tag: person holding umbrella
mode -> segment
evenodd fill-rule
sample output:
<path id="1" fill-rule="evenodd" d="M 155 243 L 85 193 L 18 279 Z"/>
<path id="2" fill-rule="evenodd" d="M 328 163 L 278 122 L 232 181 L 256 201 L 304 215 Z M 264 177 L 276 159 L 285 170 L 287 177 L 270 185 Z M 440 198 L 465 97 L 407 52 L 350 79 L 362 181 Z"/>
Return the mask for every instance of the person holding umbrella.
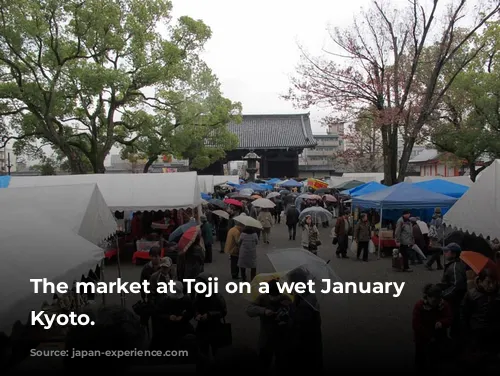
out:
<path id="1" fill-rule="evenodd" d="M 227 238 L 224 251 L 230 256 L 230 262 L 231 274 L 233 279 L 239 279 L 239 269 L 238 265 L 239 253 L 239 241 L 241 233 L 244 227 L 241 223 L 235 221 L 235 226 L 230 229 L 227 234 Z"/>
<path id="2" fill-rule="evenodd" d="M 203 240 L 205 247 L 205 263 L 212 263 L 212 255 L 213 233 L 213 229 L 211 223 L 209 222 L 208 221 L 206 216 L 202 215 L 200 218 L 201 222 L 201 231 Z"/>
<path id="3" fill-rule="evenodd" d="M 268 208 L 262 208 L 257 218 L 257 220 L 261 222 L 263 229 L 262 234 L 263 232 L 263 242 L 266 244 L 270 244 L 269 240 L 272 226 L 273 226 L 273 219 L 271 214 Z"/>
<path id="4" fill-rule="evenodd" d="M 177 275 L 179 280 L 181 281 L 185 279 L 194 279 L 204 270 L 205 251 L 200 226 L 194 226 L 185 231 L 178 243 Z"/>

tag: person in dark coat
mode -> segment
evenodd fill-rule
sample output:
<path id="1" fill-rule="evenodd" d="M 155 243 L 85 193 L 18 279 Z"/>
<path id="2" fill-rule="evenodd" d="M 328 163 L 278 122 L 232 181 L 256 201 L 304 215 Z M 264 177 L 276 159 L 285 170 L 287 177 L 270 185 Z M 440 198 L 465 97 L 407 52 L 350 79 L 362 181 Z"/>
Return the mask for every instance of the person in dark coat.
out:
<path id="1" fill-rule="evenodd" d="M 207 219 L 207 217 L 202 215 L 200 218 L 201 224 L 201 231 L 204 244 L 205 248 L 205 258 L 204 263 L 212 263 L 213 256 L 212 253 L 212 247 L 214 239 L 213 236 L 213 229 L 211 223 Z"/>
<path id="2" fill-rule="evenodd" d="M 185 279 L 195 279 L 200 273 L 204 271 L 205 250 L 203 245 L 203 241 L 201 235 L 201 231 L 200 231 L 192 245 L 188 248 L 186 252 L 179 254 L 177 260 L 177 276 L 180 281 L 182 281 Z"/>
<path id="3" fill-rule="evenodd" d="M 226 219 L 221 217 L 219 220 L 218 232 L 217 236 L 221 246 L 220 253 L 224 253 L 225 245 L 229 228 L 229 221 Z"/>
<path id="4" fill-rule="evenodd" d="M 500 295 L 499 290 L 498 275 L 496 270 L 483 269 L 476 278 L 474 287 L 468 290 L 462 303 L 461 316 L 462 328 L 461 336 L 466 340 L 468 353 L 481 355 L 474 363 L 474 368 L 483 363 L 487 362 L 487 358 L 492 355 L 498 354 L 499 348 L 498 340 L 500 333 Z"/>
<path id="5" fill-rule="evenodd" d="M 307 292 L 303 294 L 294 293 L 294 298 L 290 313 L 291 321 L 291 337 L 289 355 L 289 359 L 300 359 L 300 362 L 294 365 L 294 371 L 307 371 L 307 374 L 321 374 L 323 367 L 323 347 L 320 308 L 315 294 Z M 300 282 L 305 283 L 310 279 L 307 274 L 303 269 L 297 269 L 289 273 L 289 280 L 296 283 Z"/>
<path id="6" fill-rule="evenodd" d="M 283 210 L 283 204 L 282 200 L 276 199 L 274 201 L 276 205 L 273 211 L 274 218 L 275 220 L 275 224 L 280 224 L 281 220 L 281 213 Z"/>
<path id="7" fill-rule="evenodd" d="M 348 244 L 348 236 L 350 228 L 349 219 L 348 221 L 349 216 L 349 212 L 345 211 L 343 216 L 339 217 L 334 227 L 334 238 L 337 238 L 338 242 L 336 253 L 338 258 L 348 258 L 347 254 Z"/>
<path id="8" fill-rule="evenodd" d="M 290 204 L 286 210 L 286 224 L 288 228 L 289 236 L 289 240 L 295 240 L 296 236 L 297 225 L 299 222 L 299 217 L 300 213 L 299 212 L 294 204 Z"/>
<path id="9" fill-rule="evenodd" d="M 451 309 L 448 303 L 442 299 L 442 289 L 436 285 L 430 284 L 425 286 L 424 291 L 424 297 L 415 304 L 413 311 L 412 326 L 414 334 L 415 350 L 415 360 L 417 371 L 422 372 L 431 371 L 442 355 L 442 350 L 447 338 L 446 331 L 450 326 L 452 322 L 452 314 Z"/>
<path id="10" fill-rule="evenodd" d="M 269 294 L 262 294 L 257 297 L 256 301 L 247 308 L 247 314 L 251 317 L 260 317 L 259 356 L 262 371 L 267 371 L 271 366 L 274 357 L 276 369 L 281 372 L 284 371 L 289 363 L 288 350 L 289 330 L 289 308 L 292 303 L 290 298 L 286 295 L 280 293 L 278 287 L 277 280 L 269 281 Z"/>
<path id="11" fill-rule="evenodd" d="M 465 266 L 460 259 L 461 247 L 455 243 L 451 243 L 443 249 L 445 257 L 445 265 L 442 279 L 440 286 L 443 290 L 443 299 L 449 303 L 453 314 L 453 322 L 450 331 L 450 336 L 455 339 L 457 338 L 460 327 L 460 308 L 462 300 L 467 290 L 467 280 Z"/>
<path id="12" fill-rule="evenodd" d="M 156 321 L 153 333 L 151 344 L 151 350 L 180 350 L 178 349 L 192 343 L 192 337 L 194 334 L 194 330 L 190 322 L 194 315 L 192 302 L 190 298 L 183 293 L 183 284 L 179 281 L 175 281 L 175 288 L 157 299 L 155 306 L 155 312 L 152 319 Z"/>
<path id="13" fill-rule="evenodd" d="M 141 272 L 140 280 L 141 286 L 141 297 L 143 301 L 146 301 L 147 295 L 146 297 L 146 292 L 142 284 L 145 281 L 149 282 L 153 274 L 160 269 L 160 261 L 161 251 L 159 247 L 151 247 L 149 253 L 150 261 L 146 264 L 144 266 Z"/>
<path id="14" fill-rule="evenodd" d="M 197 321 L 196 332 L 200 349 L 202 355 L 209 357 L 210 353 L 215 356 L 217 348 L 217 334 L 223 319 L 226 317 L 227 313 L 226 303 L 224 298 L 220 293 L 215 293 L 208 297 L 204 294 L 196 294 L 194 301 L 195 320 Z M 207 284 L 212 276 L 210 273 L 204 272 L 197 277 L 197 282 Z"/>

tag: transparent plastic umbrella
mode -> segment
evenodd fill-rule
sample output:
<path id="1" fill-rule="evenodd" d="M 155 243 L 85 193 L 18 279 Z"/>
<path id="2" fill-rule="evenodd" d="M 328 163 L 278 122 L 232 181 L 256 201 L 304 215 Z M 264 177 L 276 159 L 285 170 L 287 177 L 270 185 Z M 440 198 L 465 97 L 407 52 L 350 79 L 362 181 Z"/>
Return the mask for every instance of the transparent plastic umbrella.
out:
<path id="1" fill-rule="evenodd" d="M 342 280 L 326 261 L 310 252 L 300 248 L 293 248 L 274 251 L 266 254 L 274 268 L 277 272 L 288 271 L 286 277 L 289 282 L 305 282 L 310 280 L 314 281 L 316 288 L 316 294 L 303 294 L 302 296 L 314 309 L 318 309 L 318 302 L 324 298 L 326 294 L 321 294 L 320 291 L 324 286 L 324 280 L 328 280 L 332 283 L 337 282 L 342 282 Z"/>

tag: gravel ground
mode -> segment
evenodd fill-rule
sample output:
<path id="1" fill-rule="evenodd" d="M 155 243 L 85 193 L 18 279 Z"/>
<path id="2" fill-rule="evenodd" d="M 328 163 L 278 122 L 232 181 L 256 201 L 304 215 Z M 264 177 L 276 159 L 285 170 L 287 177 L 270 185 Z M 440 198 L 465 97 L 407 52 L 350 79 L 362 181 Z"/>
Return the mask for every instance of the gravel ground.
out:
<path id="1" fill-rule="evenodd" d="M 350 255 L 351 259 L 336 259 L 334 247 L 331 243 L 330 229 L 320 228 L 322 244 L 319 251 L 319 256 L 326 260 L 331 260 L 330 265 L 343 281 L 362 282 L 405 282 L 404 290 L 397 299 L 390 295 L 360 294 L 329 295 L 321 297 L 321 305 L 325 367 L 332 370 L 371 371 L 381 370 L 398 372 L 410 370 L 413 366 L 413 349 L 411 325 L 412 306 L 421 296 L 422 287 L 427 283 L 436 282 L 442 277 L 439 271 L 429 272 L 420 265 L 415 267 L 413 274 L 392 271 L 390 258 L 376 260 L 375 255 L 371 255 L 368 263 L 358 262 Z M 228 321 L 232 323 L 234 341 L 235 345 L 257 346 L 259 321 L 246 316 L 245 309 L 248 303 L 242 295 L 225 293 L 228 309 Z M 258 245 L 258 272 L 269 272 L 274 271 L 265 253 L 278 249 L 300 247 L 300 234 L 296 241 L 289 241 L 285 224 L 275 226 L 272 230 L 270 245 Z M 231 281 L 228 256 L 219 253 L 219 243 L 214 248 L 214 263 L 206 265 L 205 269 L 218 277 L 221 284 Z M 141 268 L 130 264 L 125 258 L 122 262 L 122 277 L 127 281 L 138 281 Z M 106 269 L 106 279 L 110 280 L 117 277 L 117 266 L 112 263 Z M 127 307 L 131 307 L 140 297 L 137 296 L 126 296 Z M 111 303 L 119 303 L 119 296 L 110 296 L 107 300 Z"/>

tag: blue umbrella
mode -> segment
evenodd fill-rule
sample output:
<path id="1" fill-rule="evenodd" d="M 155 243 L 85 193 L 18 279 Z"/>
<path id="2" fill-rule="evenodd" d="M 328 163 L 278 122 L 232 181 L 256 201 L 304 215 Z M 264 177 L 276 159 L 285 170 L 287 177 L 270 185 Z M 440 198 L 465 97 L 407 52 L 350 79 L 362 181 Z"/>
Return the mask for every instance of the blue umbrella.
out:
<path id="1" fill-rule="evenodd" d="M 285 182 L 286 183 L 281 184 L 281 187 L 287 188 L 290 187 L 302 187 L 302 183 L 300 183 L 293 179 L 291 179 Z"/>
<path id="2" fill-rule="evenodd" d="M 221 200 L 217 199 L 212 199 L 208 201 L 210 205 L 216 206 L 222 209 L 224 209 L 226 208 L 226 204 Z"/>
<path id="3" fill-rule="evenodd" d="M 197 223 L 195 219 L 191 219 L 190 221 L 185 224 L 180 226 L 176 230 L 171 233 L 168 239 L 169 242 L 178 242 L 184 233 L 186 231 L 190 228 L 197 226 Z"/>
<path id="4" fill-rule="evenodd" d="M 254 191 L 262 191 L 266 190 L 266 189 L 262 187 L 262 184 L 254 183 L 248 183 L 240 186 L 240 190 L 245 189 L 251 189 Z"/>

